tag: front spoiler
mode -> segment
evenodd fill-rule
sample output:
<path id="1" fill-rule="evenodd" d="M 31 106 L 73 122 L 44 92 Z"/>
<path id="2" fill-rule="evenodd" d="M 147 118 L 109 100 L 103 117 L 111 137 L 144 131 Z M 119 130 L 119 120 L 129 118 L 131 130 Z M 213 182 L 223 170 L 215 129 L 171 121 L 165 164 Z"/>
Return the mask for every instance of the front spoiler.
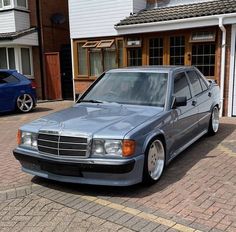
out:
<path id="1" fill-rule="evenodd" d="M 41 156 L 33 152 L 25 151 L 21 149 L 17 149 L 12 152 L 17 160 L 19 160 L 22 166 L 22 170 L 30 174 L 45 178 L 62 182 L 75 183 L 89 184 L 98 185 L 121 186 L 127 186 L 131 185 L 136 184 L 142 181 L 142 176 L 144 160 L 144 155 L 140 155 L 140 156 L 129 159 L 112 160 L 102 159 L 93 159 L 69 160 L 56 159 L 54 158 Z"/>

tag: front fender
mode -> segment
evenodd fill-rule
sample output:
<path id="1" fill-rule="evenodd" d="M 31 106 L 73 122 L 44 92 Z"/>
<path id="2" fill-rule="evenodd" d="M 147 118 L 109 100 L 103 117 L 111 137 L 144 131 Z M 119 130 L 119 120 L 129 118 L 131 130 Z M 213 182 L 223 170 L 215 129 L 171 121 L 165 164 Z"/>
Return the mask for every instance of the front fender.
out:
<path id="1" fill-rule="evenodd" d="M 162 138 L 160 139 L 164 140 L 163 143 L 165 144 L 163 144 L 166 150 L 166 138 L 164 133 L 165 132 L 160 129 L 157 129 L 153 131 L 149 134 L 147 136 L 143 144 L 142 151 L 143 154 L 145 154 L 145 152 L 149 143 L 155 138 L 159 136 L 160 137 Z"/>

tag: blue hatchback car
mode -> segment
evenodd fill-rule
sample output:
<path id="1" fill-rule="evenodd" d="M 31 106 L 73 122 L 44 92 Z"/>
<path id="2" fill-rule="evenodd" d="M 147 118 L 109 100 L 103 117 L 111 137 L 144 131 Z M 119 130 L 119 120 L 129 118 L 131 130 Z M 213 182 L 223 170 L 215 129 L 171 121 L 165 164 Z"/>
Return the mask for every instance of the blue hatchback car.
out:
<path id="1" fill-rule="evenodd" d="M 15 70 L 1 70 L 0 68 L 0 113 L 5 112 L 17 110 L 24 113 L 31 111 L 36 105 L 37 100 L 35 87 L 30 80 Z"/>

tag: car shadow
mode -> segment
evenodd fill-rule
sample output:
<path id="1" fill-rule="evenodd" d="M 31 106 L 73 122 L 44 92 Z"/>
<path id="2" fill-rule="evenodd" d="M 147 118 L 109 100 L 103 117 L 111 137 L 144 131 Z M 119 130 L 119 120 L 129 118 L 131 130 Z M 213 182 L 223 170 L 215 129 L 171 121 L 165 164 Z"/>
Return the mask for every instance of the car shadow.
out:
<path id="1" fill-rule="evenodd" d="M 200 139 L 188 148 L 172 161 L 166 168 L 161 179 L 155 184 L 149 187 L 142 184 L 138 184 L 133 186 L 125 187 L 95 186 L 78 184 L 74 184 L 62 183 L 41 178 L 35 176 L 32 180 L 33 183 L 53 189 L 61 191 L 67 193 L 71 193 L 77 195 L 83 194 L 91 196 L 112 197 L 129 197 L 142 198 L 146 196 L 152 195 L 153 193 L 160 192 L 182 179 L 190 169 L 191 169 L 199 162 L 204 159 L 210 159 L 215 157 L 208 154 L 217 147 L 224 139 L 232 134 L 236 129 L 236 124 L 221 123 L 220 131 L 214 136 L 205 136 Z"/>
<path id="2" fill-rule="evenodd" d="M 42 107 L 36 107 L 35 109 L 30 112 L 26 113 L 23 113 L 15 111 L 0 113 L 0 117 L 4 117 L 8 116 L 6 117 L 17 116 L 21 116 L 25 114 L 27 115 L 41 112 L 45 112 L 53 110 L 52 108 Z"/>

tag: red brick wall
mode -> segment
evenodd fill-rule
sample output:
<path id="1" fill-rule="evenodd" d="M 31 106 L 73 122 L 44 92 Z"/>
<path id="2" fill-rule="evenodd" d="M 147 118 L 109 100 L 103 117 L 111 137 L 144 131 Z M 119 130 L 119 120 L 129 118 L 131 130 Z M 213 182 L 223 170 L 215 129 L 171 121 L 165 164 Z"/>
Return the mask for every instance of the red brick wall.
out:
<path id="1" fill-rule="evenodd" d="M 44 48 L 45 52 L 59 52 L 61 48 L 61 45 L 70 43 L 69 23 L 68 6 L 68 1 L 66 0 L 54 1 L 56 0 L 41 0 L 42 18 L 43 34 L 44 44 Z M 65 20 L 66 21 L 62 24 L 58 25 L 53 24 L 51 20 L 52 15 L 56 13 L 64 14 Z"/>
<path id="2" fill-rule="evenodd" d="M 70 43 L 69 24 L 68 1 L 66 0 L 54 1 L 56 0 L 40 0 L 41 15 L 42 21 L 43 32 L 44 48 L 45 52 L 55 52 L 60 51 L 61 45 Z M 29 1 L 30 18 L 31 22 L 31 26 L 38 26 L 37 19 L 36 4 L 36 0 L 31 0 L 33 1 Z M 65 22 L 63 24 L 57 25 L 53 24 L 51 21 L 51 16 L 56 13 L 64 14 L 65 18 Z"/>
<path id="3" fill-rule="evenodd" d="M 43 46 L 43 53 L 50 52 L 60 52 L 61 46 L 70 43 L 69 23 L 68 6 L 68 0 L 61 0 L 57 1 L 53 0 L 40 0 L 40 8 L 42 23 L 41 21 L 42 27 L 42 32 L 43 38 L 42 42 Z M 40 69 L 40 55 L 39 48 L 33 48 L 34 71 L 35 81 L 38 87 L 37 89 L 39 98 L 43 97 L 42 96 L 41 76 Z M 37 17 L 37 7 L 36 0 L 30 0 L 29 4 L 31 27 L 39 27 Z M 51 20 L 52 15 L 56 13 L 64 14 L 65 20 L 64 24 L 57 25 L 53 24 Z"/>
<path id="4" fill-rule="evenodd" d="M 79 94 L 77 93 L 82 94 L 93 82 L 94 81 L 89 81 L 75 80 L 75 93 Z"/>

